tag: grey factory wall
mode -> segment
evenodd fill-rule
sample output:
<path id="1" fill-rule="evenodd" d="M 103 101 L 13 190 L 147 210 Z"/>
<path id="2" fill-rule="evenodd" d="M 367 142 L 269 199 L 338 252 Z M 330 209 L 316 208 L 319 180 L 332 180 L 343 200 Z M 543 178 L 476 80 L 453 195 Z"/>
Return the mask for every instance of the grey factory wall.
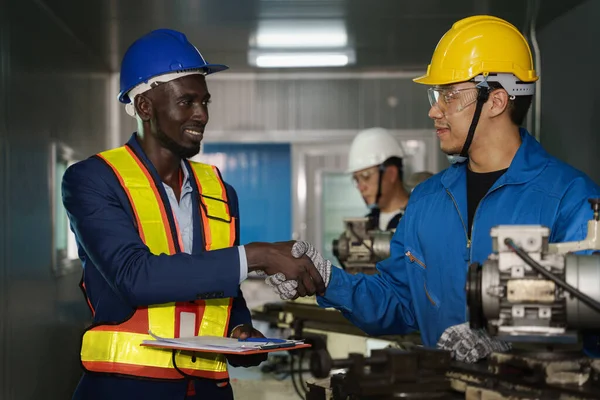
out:
<path id="1" fill-rule="evenodd" d="M 105 66 L 40 2 L 33 0 L 0 0 L 0 305 L 0 340 L 2 365 L 0 369 L 0 398 L 4 400 L 39 399 L 69 399 L 81 373 L 78 357 L 81 333 L 90 315 L 78 287 L 80 268 L 62 278 L 51 273 L 52 253 L 51 197 L 49 187 L 50 146 L 53 141 L 58 141 L 74 149 L 81 158 L 105 148 L 107 75 Z"/>
<path id="2" fill-rule="evenodd" d="M 207 78 L 212 100 L 210 107 L 210 121 L 207 128 L 207 139 L 211 140 L 211 131 L 216 135 L 220 132 L 237 133 L 280 131 L 301 131 L 354 130 L 377 126 L 393 129 L 420 129 L 433 127 L 427 116 L 429 107 L 425 88 L 411 81 L 411 74 L 400 74 L 391 77 L 362 75 L 358 74 L 319 76 L 315 74 L 303 74 L 299 76 L 282 74 L 263 77 L 258 79 L 249 74 L 237 74 L 227 71 L 222 73 L 221 77 L 211 76 Z M 121 111 L 121 124 L 122 140 L 126 140 L 135 129 L 135 120 Z"/>
<path id="3" fill-rule="evenodd" d="M 600 54 L 597 50 L 600 39 L 600 25 L 597 20 L 600 15 L 600 1 L 588 0 L 555 20 L 540 32 L 538 38 L 541 50 L 541 97 L 542 95 L 540 141 L 549 152 L 583 171 L 600 184 L 600 127 L 598 116 L 600 107 L 598 70 L 600 70 Z"/>

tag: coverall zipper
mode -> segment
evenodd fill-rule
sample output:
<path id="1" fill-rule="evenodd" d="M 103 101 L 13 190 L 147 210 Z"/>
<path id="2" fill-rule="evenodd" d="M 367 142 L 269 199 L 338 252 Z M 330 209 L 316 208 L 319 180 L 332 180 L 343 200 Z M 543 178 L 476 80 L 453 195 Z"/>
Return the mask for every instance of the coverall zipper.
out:
<path id="1" fill-rule="evenodd" d="M 409 258 L 411 262 L 415 263 L 415 262 L 421 266 L 422 266 L 425 270 L 426 266 L 422 261 L 418 259 L 409 251 L 408 251 L 404 254 Z"/>
<path id="2" fill-rule="evenodd" d="M 493 189 L 487 193 L 483 197 L 478 204 L 476 208 L 475 212 L 473 216 L 473 221 L 471 225 L 471 234 L 469 237 L 467 228 L 463 218 L 458 207 L 457 203 L 455 199 L 448 189 L 446 189 L 447 194 L 448 194 L 453 202 L 458 214 L 464 229 L 465 235 L 467 242 L 467 249 L 469 249 L 469 258 L 468 262 L 470 265 L 472 258 L 472 238 L 474 230 L 474 224 L 478 210 L 480 205 L 487 196 L 491 193 L 504 186 L 504 184 Z"/>
<path id="3" fill-rule="evenodd" d="M 405 255 L 407 256 L 412 263 L 416 263 L 420 265 L 423 269 L 427 269 L 425 263 L 420 260 L 413 255 L 411 251 L 406 251 Z M 428 290 L 425 281 L 424 283 L 424 289 L 426 296 L 433 306 L 437 306 L 436 302 L 434 301 L 428 292 Z"/>
<path id="4" fill-rule="evenodd" d="M 449 196 L 453 202 L 463 226 L 464 231 L 467 243 L 468 250 L 471 246 L 471 240 L 468 234 L 467 228 L 454 197 L 453 196 L 447 188 L 446 191 Z"/>
<path id="5" fill-rule="evenodd" d="M 473 221 L 471 227 L 471 236 L 469 239 L 469 243 L 471 243 L 471 238 L 473 237 L 474 231 L 474 224 L 478 210 L 480 205 L 487 196 L 502 187 L 506 185 L 503 184 L 499 186 L 495 188 L 494 188 L 487 193 L 483 197 L 478 204 L 476 208 L 475 212 L 473 216 Z M 471 263 L 473 258 L 473 253 L 472 255 L 473 250 L 471 246 L 469 253 L 469 264 Z"/>
<path id="6" fill-rule="evenodd" d="M 471 225 L 471 234 L 469 237 L 468 233 L 467 228 L 456 201 L 455 199 L 448 189 L 446 189 L 447 194 L 449 195 L 453 202 L 463 226 L 467 242 L 467 247 L 469 254 L 469 258 L 467 266 L 471 264 L 471 261 L 473 257 L 471 244 L 472 244 L 471 238 L 472 238 L 474 231 L 474 222 L 480 205 L 483 201 L 489 194 L 502 187 L 506 185 L 503 184 L 487 192 L 479 202 L 476 208 L 475 212 L 473 216 L 473 221 Z M 468 307 L 465 304 L 465 321 L 469 321 Z"/>

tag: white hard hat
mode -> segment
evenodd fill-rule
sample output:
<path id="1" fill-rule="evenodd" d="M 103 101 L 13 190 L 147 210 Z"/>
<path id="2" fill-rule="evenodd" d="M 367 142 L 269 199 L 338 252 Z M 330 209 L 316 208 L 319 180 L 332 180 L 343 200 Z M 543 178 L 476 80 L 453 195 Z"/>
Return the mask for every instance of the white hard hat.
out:
<path id="1" fill-rule="evenodd" d="M 347 172 L 351 173 L 381 164 L 389 158 L 394 156 L 400 158 L 404 158 L 404 153 L 400 144 L 386 129 L 380 128 L 372 128 L 362 131 L 355 137 L 350 147 Z"/>

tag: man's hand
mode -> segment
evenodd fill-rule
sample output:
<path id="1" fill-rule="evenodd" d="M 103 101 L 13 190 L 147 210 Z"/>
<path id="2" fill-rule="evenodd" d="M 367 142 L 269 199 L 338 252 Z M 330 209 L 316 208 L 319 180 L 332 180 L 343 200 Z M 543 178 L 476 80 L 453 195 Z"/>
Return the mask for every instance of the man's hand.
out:
<path id="1" fill-rule="evenodd" d="M 265 352 L 264 354 L 246 355 L 235 355 L 229 354 L 226 356 L 229 363 L 235 367 L 248 367 L 257 366 L 261 363 L 267 360 L 268 355 Z M 246 324 L 235 327 L 231 334 L 231 338 L 246 339 L 250 337 L 257 338 L 264 338 L 265 336 L 259 331 L 248 324 Z"/>
<path id="2" fill-rule="evenodd" d="M 276 275 L 290 282 L 285 285 L 293 286 L 299 296 L 308 296 L 317 293 L 322 294 L 325 290 L 325 285 L 321 275 L 311 260 L 302 254 L 296 257 L 292 256 L 292 251 L 295 241 L 287 241 L 289 242 L 266 243 L 251 243 L 244 246 L 245 248 L 249 272 L 256 271 L 263 271 L 268 275 Z"/>
<path id="3" fill-rule="evenodd" d="M 493 352 L 508 352 L 511 348 L 511 344 L 491 337 L 482 329 L 475 330 L 470 328 L 469 322 L 453 326 L 446 329 L 437 343 L 437 348 L 452 352 L 452 357 L 459 361 L 470 363 L 474 363 L 488 356 Z"/>
<path id="4" fill-rule="evenodd" d="M 332 265 L 330 261 L 324 259 L 321 254 L 317 252 L 313 245 L 304 241 L 298 241 L 293 246 L 291 252 L 294 258 L 299 258 L 305 256 L 309 257 L 323 279 L 325 287 L 327 287 L 330 280 Z M 280 273 L 266 277 L 266 283 L 274 288 L 282 300 L 294 299 L 301 295 L 303 295 L 296 290 L 297 286 L 296 282 L 288 280 L 286 278 L 283 274 Z"/>

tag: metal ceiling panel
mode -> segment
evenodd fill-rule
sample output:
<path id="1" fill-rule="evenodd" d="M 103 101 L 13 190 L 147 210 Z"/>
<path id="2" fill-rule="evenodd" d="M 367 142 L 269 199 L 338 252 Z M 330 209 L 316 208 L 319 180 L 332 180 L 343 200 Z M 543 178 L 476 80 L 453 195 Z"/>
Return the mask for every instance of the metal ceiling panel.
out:
<path id="1" fill-rule="evenodd" d="M 261 19 L 343 19 L 347 27 L 350 43 L 356 47 L 357 62 L 344 70 L 423 68 L 427 64 L 438 40 L 454 21 L 469 15 L 488 13 L 507 19 L 521 29 L 527 27 L 528 5 L 540 2 L 537 29 L 584 1 L 570 0 L 558 2 L 542 2 L 538 0 L 422 0 L 418 1 L 398 0 L 183 0 L 87 0 L 83 2 L 76 0 L 36 0 L 52 10 L 74 34 L 114 70 L 118 70 L 120 60 L 126 49 L 136 38 L 156 28 L 167 27 L 184 31 L 208 59 L 229 64 L 235 71 L 252 71 L 247 61 L 249 40 Z"/>

